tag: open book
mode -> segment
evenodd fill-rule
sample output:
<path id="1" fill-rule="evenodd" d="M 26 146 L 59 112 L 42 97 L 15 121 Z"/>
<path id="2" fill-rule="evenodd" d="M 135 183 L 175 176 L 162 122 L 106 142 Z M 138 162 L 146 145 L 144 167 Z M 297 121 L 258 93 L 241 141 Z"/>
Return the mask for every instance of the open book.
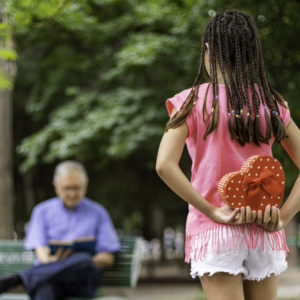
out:
<path id="1" fill-rule="evenodd" d="M 51 249 L 51 254 L 53 254 L 60 248 L 66 249 L 70 249 L 75 252 L 76 251 L 82 251 L 90 253 L 92 255 L 94 255 L 96 251 L 95 249 L 96 247 L 96 241 L 94 237 L 92 236 L 87 236 L 89 237 L 84 237 L 76 239 L 72 241 L 50 240 L 49 243 L 50 251 Z"/>

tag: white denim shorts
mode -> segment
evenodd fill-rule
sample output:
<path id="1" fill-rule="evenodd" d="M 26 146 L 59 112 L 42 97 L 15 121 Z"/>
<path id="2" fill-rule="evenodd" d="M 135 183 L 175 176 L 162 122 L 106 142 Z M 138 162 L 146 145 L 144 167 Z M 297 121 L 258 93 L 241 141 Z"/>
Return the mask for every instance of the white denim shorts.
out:
<path id="1" fill-rule="evenodd" d="M 212 275 L 218 272 L 224 272 L 232 275 L 243 274 L 243 280 L 254 280 L 259 281 L 264 279 L 273 274 L 278 275 L 287 269 L 286 254 L 286 250 L 272 250 L 265 233 L 264 244 L 264 250 L 262 250 L 259 240 L 257 247 L 254 249 L 247 247 L 245 243 L 240 243 L 239 249 L 234 249 L 231 245 L 225 250 L 210 251 L 211 249 L 211 241 L 209 241 L 205 256 L 198 260 L 191 259 L 191 275 L 194 279 L 197 276 L 201 277 L 205 274 Z M 245 233 L 249 238 L 249 232 L 246 228 Z M 229 234 L 229 240 L 233 238 Z M 227 246 L 231 244 L 231 243 L 227 241 Z M 193 257 L 193 251 L 190 256 Z"/>

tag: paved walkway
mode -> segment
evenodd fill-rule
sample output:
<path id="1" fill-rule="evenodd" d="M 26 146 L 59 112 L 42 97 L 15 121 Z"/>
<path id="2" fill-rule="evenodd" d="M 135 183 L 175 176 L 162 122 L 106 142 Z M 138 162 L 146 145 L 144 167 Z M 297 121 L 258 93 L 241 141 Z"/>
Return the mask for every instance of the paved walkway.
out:
<path id="1" fill-rule="evenodd" d="M 300 300 L 300 271 L 299 267 L 294 269 L 290 269 L 288 270 L 280 276 L 279 286 L 278 291 L 278 298 L 281 299 L 291 299 Z"/>
<path id="2" fill-rule="evenodd" d="M 134 290 L 118 288 L 106 289 L 106 295 L 117 295 L 115 296 L 108 296 L 100 300 L 200 300 L 205 299 L 200 297 L 201 291 L 200 286 L 197 282 L 185 283 L 178 282 L 172 283 L 140 283 Z M 278 292 L 278 299 L 300 300 L 300 269 L 290 269 L 281 275 Z"/>

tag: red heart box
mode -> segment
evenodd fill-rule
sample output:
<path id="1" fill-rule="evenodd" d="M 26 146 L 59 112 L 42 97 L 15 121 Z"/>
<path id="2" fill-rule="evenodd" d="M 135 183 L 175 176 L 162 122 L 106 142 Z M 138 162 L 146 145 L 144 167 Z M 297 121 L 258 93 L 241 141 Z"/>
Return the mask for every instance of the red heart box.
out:
<path id="1" fill-rule="evenodd" d="M 250 206 L 253 211 L 264 210 L 267 205 L 270 204 L 279 208 L 283 199 L 285 186 L 285 177 L 283 168 L 278 160 L 271 156 L 257 155 L 248 158 L 244 163 L 240 171 L 229 173 L 223 176 L 218 185 L 218 192 L 222 200 L 233 209 L 243 207 Z"/>

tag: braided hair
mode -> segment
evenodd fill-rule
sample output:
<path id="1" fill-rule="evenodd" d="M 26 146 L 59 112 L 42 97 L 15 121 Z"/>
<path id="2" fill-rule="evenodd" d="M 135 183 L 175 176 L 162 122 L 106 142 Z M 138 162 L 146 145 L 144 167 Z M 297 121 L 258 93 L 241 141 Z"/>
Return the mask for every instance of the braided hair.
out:
<path id="1" fill-rule="evenodd" d="M 204 134 L 204 140 L 211 133 L 217 129 L 219 116 L 219 97 L 217 68 L 219 67 L 225 86 L 227 101 L 228 127 L 231 137 L 236 140 L 242 145 L 253 142 L 258 145 L 261 143 L 268 143 L 273 133 L 275 141 L 279 142 L 286 136 L 285 127 L 279 113 L 278 104 L 284 106 L 284 100 L 280 94 L 272 89 L 267 74 L 263 59 L 261 45 L 255 25 L 249 16 L 242 12 L 230 10 L 218 14 L 210 21 L 206 27 L 202 40 L 202 48 L 198 73 L 191 90 L 180 110 L 173 115 L 166 126 L 166 130 L 176 127 L 183 123 L 196 102 L 200 83 L 203 74 L 205 75 L 204 59 L 207 43 L 209 47 L 210 82 L 206 91 L 203 107 L 203 121 L 206 114 L 207 116 L 206 105 L 208 90 L 211 84 L 213 97 L 211 112 L 209 116 L 209 121 Z M 263 105 L 266 124 L 266 132 L 264 136 L 261 130 L 259 109 L 260 105 Z M 254 85 L 258 86 L 258 92 Z M 252 106 L 250 103 L 250 97 L 252 101 Z"/>

